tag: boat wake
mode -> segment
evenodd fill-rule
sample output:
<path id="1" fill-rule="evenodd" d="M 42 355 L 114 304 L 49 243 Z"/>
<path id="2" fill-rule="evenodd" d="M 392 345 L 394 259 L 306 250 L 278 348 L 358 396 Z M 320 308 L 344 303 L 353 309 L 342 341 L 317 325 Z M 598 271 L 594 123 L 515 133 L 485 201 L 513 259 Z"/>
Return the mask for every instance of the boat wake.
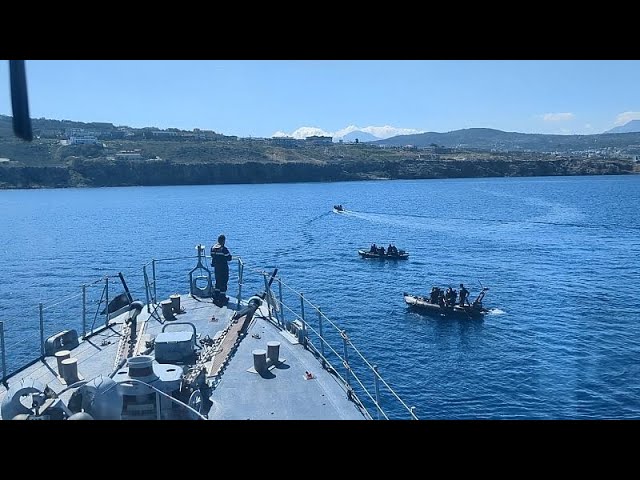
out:
<path id="1" fill-rule="evenodd" d="M 469 222 L 477 225 L 479 221 L 486 224 L 524 226 L 531 225 L 552 226 L 609 230 L 623 228 L 629 230 L 638 230 L 638 227 L 631 225 L 625 225 L 596 223 L 591 223 L 576 221 L 571 221 L 566 218 L 557 218 L 553 216 L 541 216 L 530 219 L 516 220 L 508 220 L 495 218 L 461 217 L 447 216 L 447 220 L 453 220 L 457 222 Z M 360 219 L 379 223 L 394 224 L 404 224 L 416 226 L 415 219 L 421 219 L 429 221 L 427 226 L 431 227 L 442 220 L 440 216 L 405 213 L 389 213 L 345 210 L 341 212 L 333 212 L 345 216 L 349 216 Z"/>
<path id="2" fill-rule="evenodd" d="M 310 224 L 326 216 L 331 214 L 331 212 L 325 212 L 321 214 L 304 222 L 304 224 L 305 226 Z"/>
<path id="3" fill-rule="evenodd" d="M 487 315 L 502 315 L 508 313 L 498 308 L 492 308 L 488 310 Z"/>

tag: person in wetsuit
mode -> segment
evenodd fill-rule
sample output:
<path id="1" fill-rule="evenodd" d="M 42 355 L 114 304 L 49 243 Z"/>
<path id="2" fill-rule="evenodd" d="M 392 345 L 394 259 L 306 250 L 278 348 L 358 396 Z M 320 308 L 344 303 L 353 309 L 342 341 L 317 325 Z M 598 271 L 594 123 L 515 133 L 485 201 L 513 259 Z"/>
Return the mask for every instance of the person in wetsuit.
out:
<path id="1" fill-rule="evenodd" d="M 438 293 L 438 303 L 441 308 L 444 308 L 445 306 L 444 295 L 444 291 L 440 289 Z"/>
<path id="2" fill-rule="evenodd" d="M 434 304 L 438 304 L 439 289 L 438 287 L 433 286 L 431 291 L 430 294 L 430 303 Z"/>
<path id="3" fill-rule="evenodd" d="M 218 238 L 218 242 L 211 247 L 212 266 L 214 267 L 215 279 L 215 289 L 220 291 L 222 294 L 226 294 L 229 275 L 229 268 L 228 263 L 233 259 L 229 251 L 225 245 L 226 237 L 221 234 Z"/>
<path id="4" fill-rule="evenodd" d="M 460 284 L 460 293 L 459 291 L 460 298 L 459 305 L 463 307 L 465 303 L 470 306 L 468 299 L 469 291 L 465 288 L 463 284 Z"/>
<path id="5" fill-rule="evenodd" d="M 445 306 L 448 307 L 453 306 L 452 301 L 452 288 L 450 287 L 448 287 L 445 293 Z"/>

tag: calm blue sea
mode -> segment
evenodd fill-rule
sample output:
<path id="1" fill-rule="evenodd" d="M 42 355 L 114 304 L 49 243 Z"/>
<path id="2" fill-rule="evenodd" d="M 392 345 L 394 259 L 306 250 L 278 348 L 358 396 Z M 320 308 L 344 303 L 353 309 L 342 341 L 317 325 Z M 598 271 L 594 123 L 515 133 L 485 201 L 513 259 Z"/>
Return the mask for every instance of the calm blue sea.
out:
<path id="1" fill-rule="evenodd" d="M 121 270 L 135 294 L 144 301 L 142 266 L 150 260 L 194 255 L 196 243 L 213 244 L 219 233 L 225 233 L 232 254 L 241 256 L 251 270 L 278 267 L 286 283 L 304 294 L 347 331 L 352 340 L 408 404 L 415 406 L 419 418 L 459 419 L 468 418 L 639 418 L 640 408 L 640 176 L 466 179 L 327 183 L 0 191 L 0 318 L 5 324 L 8 369 L 33 356 L 38 347 L 38 302 L 45 302 L 45 331 L 51 335 L 70 323 L 80 328 L 82 319 L 80 285 Z M 402 292 L 426 294 L 433 285 L 457 287 L 462 281 L 475 297 L 481 285 L 491 287 L 484 303 L 493 310 L 481 321 L 434 319 L 406 311 Z M 158 264 L 159 293 L 188 292 L 186 276 L 192 261 Z M 383 263 L 360 259 L 356 249 L 392 242 L 411 253 L 407 262 Z M 88 323 L 96 322 L 96 304 L 103 287 L 88 288 Z M 342 203 L 349 212 L 340 215 L 330 212 L 335 203 Z M 168 283 L 176 277 L 181 285 Z"/>

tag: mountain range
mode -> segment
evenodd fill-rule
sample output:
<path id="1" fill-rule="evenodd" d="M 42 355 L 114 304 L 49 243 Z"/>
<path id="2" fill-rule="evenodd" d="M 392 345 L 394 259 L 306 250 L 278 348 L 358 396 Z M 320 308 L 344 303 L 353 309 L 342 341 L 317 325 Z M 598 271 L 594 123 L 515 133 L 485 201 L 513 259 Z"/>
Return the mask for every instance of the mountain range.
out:
<path id="1" fill-rule="evenodd" d="M 609 147 L 624 148 L 632 145 L 636 146 L 640 144 L 640 120 L 632 120 L 624 125 L 616 127 L 602 134 L 580 135 L 528 134 L 516 132 L 508 132 L 487 128 L 473 128 L 457 130 L 444 133 L 436 132 L 429 132 L 407 135 L 400 135 L 382 139 L 368 133 L 360 131 L 354 131 L 342 137 L 342 141 L 353 142 L 356 138 L 361 142 L 370 142 L 377 145 L 398 146 L 412 145 L 417 147 L 436 146 L 449 148 L 454 147 L 462 147 L 480 149 L 550 151 L 562 151 L 596 149 Z"/>
<path id="2" fill-rule="evenodd" d="M 625 133 L 640 132 L 640 120 L 631 120 L 625 124 L 614 128 L 604 133 Z"/>
<path id="3" fill-rule="evenodd" d="M 334 138 L 334 142 L 335 141 L 341 140 L 345 142 L 355 142 L 356 138 L 360 142 L 367 142 L 380 140 L 380 138 L 375 136 L 372 134 L 362 131 L 353 131 L 341 137 Z"/>
<path id="4" fill-rule="evenodd" d="M 447 148 L 458 147 L 482 150 L 552 152 L 562 152 L 592 150 L 607 148 L 631 149 L 640 151 L 640 120 L 633 120 L 602 134 L 578 135 L 530 134 L 515 132 L 508 132 L 487 128 L 473 128 L 457 130 L 444 133 L 432 132 L 396 136 L 380 140 L 372 134 L 360 130 L 352 131 L 341 138 L 346 142 L 360 142 L 373 145 L 402 146 L 412 145 L 418 147 L 434 146 Z M 81 128 L 105 135 L 109 138 L 114 138 L 118 128 L 109 123 L 97 122 L 88 123 L 65 120 L 55 120 L 36 118 L 33 122 L 34 135 L 38 135 L 45 131 L 62 133 L 68 128 Z M 0 115 L 0 137 L 13 137 L 10 116 Z M 130 132 L 140 136 L 153 128 L 130 128 Z M 208 134 L 218 139 L 235 138 L 213 132 Z M 180 133 L 179 129 L 169 129 Z"/>
<path id="5" fill-rule="evenodd" d="M 625 148 L 640 145 L 640 132 L 595 134 L 591 135 L 569 135 L 529 134 L 514 132 L 508 132 L 486 128 L 470 128 L 443 133 L 433 132 L 397 136 L 382 140 L 377 140 L 372 144 L 391 146 L 401 146 L 412 145 L 418 147 L 436 146 L 449 148 L 456 147 L 490 150 L 499 150 L 520 151 L 525 150 L 545 152 L 561 152 L 600 149 L 609 147 L 616 148 Z"/>

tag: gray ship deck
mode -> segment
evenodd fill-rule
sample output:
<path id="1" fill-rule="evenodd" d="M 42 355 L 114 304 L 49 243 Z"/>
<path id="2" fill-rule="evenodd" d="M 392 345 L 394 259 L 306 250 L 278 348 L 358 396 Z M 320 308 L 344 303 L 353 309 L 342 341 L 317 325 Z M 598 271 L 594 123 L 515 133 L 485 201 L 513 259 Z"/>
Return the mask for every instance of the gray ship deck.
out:
<path id="1" fill-rule="evenodd" d="M 305 419 L 309 420 L 330 419 L 364 419 L 354 403 L 348 400 L 344 389 L 335 377 L 322 368 L 318 360 L 308 351 L 303 348 L 290 333 L 280 330 L 265 318 L 257 318 L 248 331 L 247 336 L 240 344 L 234 357 L 225 370 L 220 383 L 210 397 L 214 403 L 210 410 L 209 418 L 222 419 Z M 246 371 L 253 366 L 252 350 L 257 349 L 265 349 L 268 341 L 280 341 L 280 358 L 285 359 L 283 363 L 270 369 L 268 374 L 263 376 Z M 305 372 L 311 372 L 314 378 L 307 380 Z"/>
<path id="2" fill-rule="evenodd" d="M 342 384 L 331 374 L 322 368 L 320 362 L 291 335 L 268 320 L 266 305 L 259 308 L 250 324 L 246 335 L 240 342 L 236 349 L 232 349 L 237 330 L 231 320 L 235 309 L 215 306 L 210 299 L 195 299 L 188 295 L 181 295 L 181 305 L 186 312 L 177 316 L 176 321 L 161 323 L 144 309 L 138 317 L 138 340 L 134 347 L 133 355 L 144 353 L 146 340 L 161 333 L 163 326 L 186 322 L 194 323 L 200 337 L 221 338 L 218 353 L 209 361 L 207 371 L 213 375 L 220 369 L 221 374 L 210 397 L 213 403 L 208 415 L 209 419 L 365 419 L 363 413 L 349 400 Z M 101 374 L 106 376 L 114 372 L 126 348 L 121 339 L 127 336 L 129 328 L 124 322 L 126 313 L 112 320 L 111 326 L 81 342 L 71 353 L 71 357 L 78 358 L 78 373 L 80 378 L 88 380 Z M 37 379 L 58 393 L 67 387 L 57 375 L 57 361 L 50 355 L 7 379 L 9 387 L 24 378 Z M 267 374 L 261 375 L 247 371 L 253 366 L 253 349 L 266 349 L 268 341 L 280 341 L 280 356 L 285 361 L 271 368 Z M 178 325 L 166 331 L 174 331 L 191 328 L 186 325 Z M 7 392 L 3 384 L 0 388 L 0 403 Z M 70 390 L 60 396 L 67 403 L 71 395 Z M 314 378 L 307 380 L 306 371 L 313 373 Z M 233 297 L 229 305 L 236 305 Z"/>

